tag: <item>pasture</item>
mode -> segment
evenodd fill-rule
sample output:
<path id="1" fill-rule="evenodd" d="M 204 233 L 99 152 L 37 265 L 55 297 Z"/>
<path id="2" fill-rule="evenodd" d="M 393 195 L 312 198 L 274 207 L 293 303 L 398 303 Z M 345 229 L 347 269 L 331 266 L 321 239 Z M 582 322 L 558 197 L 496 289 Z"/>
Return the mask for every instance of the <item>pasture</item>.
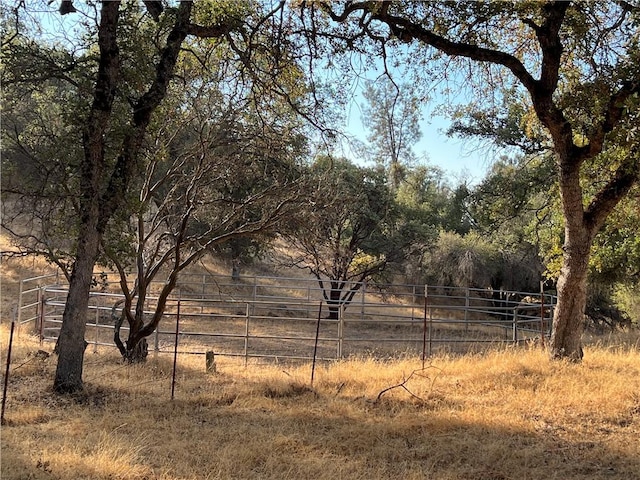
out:
<path id="1" fill-rule="evenodd" d="M 151 353 L 145 365 L 125 365 L 113 347 L 91 345 L 86 352 L 84 378 L 87 387 L 82 394 L 70 397 L 56 396 L 51 389 L 56 362 L 51 341 L 42 343 L 26 328 L 15 339 L 9 376 L 5 417 L 1 438 L 0 478 L 4 480 L 84 479 L 159 480 L 240 479 L 426 479 L 442 480 L 535 479 L 634 479 L 640 470 L 640 337 L 634 332 L 586 338 L 585 359 L 581 365 L 549 361 L 546 352 L 534 344 L 494 344 L 487 351 L 462 356 L 440 351 L 428 359 L 423 370 L 419 350 L 384 359 L 362 354 L 318 364 L 312 385 L 310 363 L 249 358 L 216 356 L 216 373 L 206 373 L 203 355 L 178 354 L 174 397 L 172 401 L 172 356 Z M 6 358 L 9 328 L 20 278 L 45 266 L 30 262 L 22 266 L 15 260 L 3 266 L 1 342 L 3 362 Z"/>
<path id="2" fill-rule="evenodd" d="M 546 353 L 537 347 L 506 347 L 476 355 L 432 357 L 424 370 L 416 357 L 383 361 L 370 358 L 352 358 L 324 364 L 316 369 L 314 385 L 310 384 L 310 364 L 242 364 L 238 359 L 218 358 L 216 374 L 206 373 L 202 356 L 182 355 L 178 356 L 175 398 L 171 400 L 172 359 L 159 355 L 142 365 L 123 365 L 112 348 L 87 353 L 85 370 L 86 392 L 75 397 L 61 397 L 50 392 L 56 357 L 43 354 L 37 338 L 22 333 L 14 347 L 7 400 L 6 423 L 2 429 L 2 479 L 144 479 L 165 480 L 210 479 L 478 479 L 633 479 L 640 473 L 640 359 L 637 343 L 629 345 L 629 335 L 587 347 L 582 365 L 548 361 Z M 8 326 L 2 324 L 2 347 L 6 351 Z"/>

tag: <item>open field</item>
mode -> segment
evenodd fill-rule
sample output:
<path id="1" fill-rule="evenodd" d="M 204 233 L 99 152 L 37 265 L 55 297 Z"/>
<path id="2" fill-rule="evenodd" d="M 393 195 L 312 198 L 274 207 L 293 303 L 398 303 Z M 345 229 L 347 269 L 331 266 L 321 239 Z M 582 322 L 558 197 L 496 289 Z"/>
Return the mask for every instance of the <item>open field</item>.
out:
<path id="1" fill-rule="evenodd" d="M 112 349 L 87 353 L 85 372 L 86 392 L 73 398 L 55 396 L 50 390 L 56 359 L 36 352 L 41 348 L 36 339 L 21 333 L 13 353 L 6 414 L 7 423 L 2 429 L 1 479 L 159 479 L 417 479 L 634 479 L 640 470 L 640 355 L 637 344 L 625 347 L 612 337 L 609 345 L 587 347 L 583 365 L 550 362 L 542 350 L 524 347 L 498 350 L 481 355 L 432 358 L 424 371 L 416 358 L 384 362 L 365 358 L 318 365 L 312 388 L 309 365 L 241 365 L 228 359 L 218 359 L 217 374 L 206 374 L 202 356 L 180 355 L 174 401 L 170 400 L 172 360 L 165 356 L 150 358 L 146 365 L 122 365 Z M 5 353 L 9 329 L 2 325 L 2 346 Z M 386 389 L 407 380 L 403 387 Z"/>
<path id="2" fill-rule="evenodd" d="M 580 365 L 549 361 L 545 352 L 532 346 L 505 347 L 467 356 L 438 355 L 430 358 L 425 370 L 415 354 L 388 360 L 359 357 L 317 365 L 313 386 L 310 381 L 311 367 L 308 363 L 243 363 L 240 359 L 217 357 L 217 373 L 206 373 L 203 355 L 179 355 L 174 401 L 171 397 L 172 359 L 170 355 L 151 356 L 145 365 L 123 365 L 113 348 L 91 346 L 86 352 L 85 371 L 86 392 L 70 398 L 51 393 L 56 358 L 48 355 L 54 344 L 40 342 L 25 329 L 19 335 L 13 349 L 4 425 L 1 432 L 0 478 L 4 480 L 84 479 L 161 480 L 240 479 L 432 479 L 436 480 L 611 479 L 627 480 L 640 478 L 640 339 L 636 332 L 602 337 L 586 337 L 585 361 Z M 6 358 L 9 327 L 20 277 L 44 271 L 45 265 L 15 259 L 2 265 L 2 318 L 0 340 L 3 363 Z"/>

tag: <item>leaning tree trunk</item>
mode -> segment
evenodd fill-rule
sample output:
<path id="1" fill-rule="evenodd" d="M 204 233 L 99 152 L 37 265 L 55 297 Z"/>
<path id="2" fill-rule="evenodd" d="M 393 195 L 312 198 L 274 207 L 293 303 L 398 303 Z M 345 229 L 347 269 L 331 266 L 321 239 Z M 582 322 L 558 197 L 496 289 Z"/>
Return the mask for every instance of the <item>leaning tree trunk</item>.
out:
<path id="1" fill-rule="evenodd" d="M 100 54 L 93 103 L 83 133 L 84 158 L 80 170 L 80 184 L 82 193 L 80 200 L 80 218 L 76 252 L 62 324 L 57 346 L 59 356 L 54 383 L 54 390 L 60 393 L 71 393 L 83 389 L 82 376 L 85 343 L 86 317 L 94 265 L 97 259 L 103 231 L 103 227 L 100 194 L 104 173 L 104 137 L 109 125 L 119 70 L 119 51 L 116 39 L 119 16 L 119 2 L 103 2 L 102 7 L 98 39 Z"/>
<path id="2" fill-rule="evenodd" d="M 106 133 L 110 125 L 113 104 L 119 80 L 120 60 L 117 38 L 120 1 L 104 1 L 102 5 L 98 34 L 99 58 L 93 102 L 83 136 L 84 157 L 80 175 L 82 198 L 80 204 L 82 216 L 78 238 L 78 248 L 60 335 L 58 367 L 54 383 L 55 390 L 66 394 L 82 389 L 82 373 L 84 350 L 85 317 L 88 305 L 92 273 L 98 254 L 100 242 L 108 221 L 123 204 L 130 183 L 140 172 L 139 155 L 143 140 L 152 115 L 165 96 L 183 42 L 187 36 L 192 6 L 192 2 L 181 1 L 176 11 L 176 20 L 168 36 L 157 65 L 154 79 L 148 90 L 134 105 L 130 126 L 126 134 L 115 166 L 105 181 L 106 168 L 105 155 Z M 220 36 L 225 32 L 216 28 L 210 36 Z"/>
<path id="3" fill-rule="evenodd" d="M 98 253 L 100 238 L 98 231 L 90 225 L 82 225 L 78 250 L 71 276 L 62 325 L 57 345 L 58 357 L 57 367 L 54 382 L 54 391 L 61 393 L 72 393 L 83 389 L 82 375 L 84 351 L 86 347 L 85 338 L 86 320 L 93 269 Z"/>

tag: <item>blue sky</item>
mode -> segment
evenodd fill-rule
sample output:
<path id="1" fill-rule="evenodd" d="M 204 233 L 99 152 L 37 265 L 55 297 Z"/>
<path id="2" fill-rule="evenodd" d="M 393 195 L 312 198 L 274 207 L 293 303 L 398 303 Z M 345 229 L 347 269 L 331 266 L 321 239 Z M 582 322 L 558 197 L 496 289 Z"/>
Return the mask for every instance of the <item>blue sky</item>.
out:
<path id="1" fill-rule="evenodd" d="M 453 137 L 448 137 L 445 133 L 452 122 L 443 116 L 431 113 L 435 104 L 426 104 L 422 112 L 423 118 L 420 124 L 422 137 L 413 150 L 424 163 L 440 167 L 444 171 L 447 179 L 453 184 L 464 182 L 468 184 L 477 184 L 483 179 L 491 165 L 492 153 L 486 149 L 480 149 L 471 141 L 466 141 Z M 346 128 L 348 133 L 366 144 L 366 133 L 361 120 L 361 106 L 364 101 L 360 95 L 350 103 Z"/>
<path id="2" fill-rule="evenodd" d="M 447 137 L 445 133 L 451 122 L 442 115 L 433 114 L 433 110 L 440 104 L 448 102 L 437 96 L 423 107 L 421 125 L 422 137 L 413 150 L 423 162 L 440 167 L 445 172 L 445 176 L 453 185 L 464 181 L 468 184 L 477 184 L 482 180 L 490 166 L 491 153 L 486 150 L 478 150 L 473 142 Z M 378 78 L 382 71 L 380 60 L 373 61 L 375 67 L 362 76 L 351 88 L 353 98 L 348 106 L 346 131 L 366 145 L 366 133 L 361 120 L 361 107 L 365 101 L 361 93 L 364 78 Z M 46 26 L 46 30 L 53 38 L 64 43 L 69 38 L 75 38 L 78 34 L 78 14 L 61 16 L 57 12 L 57 6 L 51 5 L 51 13 L 40 12 L 41 19 Z M 338 82 L 335 71 L 330 71 L 327 76 Z M 347 149 L 343 147 L 345 156 L 352 157 Z M 399 78 L 403 78 L 401 71 L 395 71 Z M 469 97 L 462 100 L 468 103 Z"/>

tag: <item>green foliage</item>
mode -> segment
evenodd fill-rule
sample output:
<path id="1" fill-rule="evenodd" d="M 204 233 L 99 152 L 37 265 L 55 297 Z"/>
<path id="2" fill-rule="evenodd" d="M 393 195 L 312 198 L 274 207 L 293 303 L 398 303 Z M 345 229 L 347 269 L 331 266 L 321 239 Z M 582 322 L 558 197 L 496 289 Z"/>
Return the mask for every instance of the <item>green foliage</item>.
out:
<path id="1" fill-rule="evenodd" d="M 515 87 L 506 90 L 498 89 L 494 94 L 498 99 L 498 104 L 492 108 L 482 108 L 476 103 L 464 106 L 455 107 L 452 112 L 453 123 L 446 132 L 448 136 L 459 136 L 465 139 L 477 140 L 482 139 L 491 146 L 496 146 L 503 150 L 515 149 L 518 154 L 524 153 L 531 156 L 549 149 L 550 140 L 547 134 L 541 126 L 528 100 Z"/>
<path id="2" fill-rule="evenodd" d="M 492 284 L 492 279 L 497 276 L 501 269 L 499 251 L 489 242 L 481 236 L 473 232 L 464 236 L 449 232 L 441 232 L 435 246 L 427 255 L 424 262 L 424 267 L 427 283 L 444 286 L 473 287 L 484 288 Z"/>
<path id="3" fill-rule="evenodd" d="M 615 304 L 622 310 L 628 314 L 630 320 L 636 327 L 640 326 L 640 282 L 637 282 L 629 284 L 616 284 L 612 297 Z"/>
<path id="4" fill-rule="evenodd" d="M 467 202 L 470 193 L 466 184 L 461 184 L 452 189 L 450 185 L 445 181 L 443 171 L 439 168 L 426 165 L 421 165 L 411 168 L 407 168 L 405 175 L 395 193 L 395 198 L 404 219 L 422 230 L 421 234 L 425 243 L 429 243 L 429 237 L 434 237 L 439 229 L 456 232 L 462 234 L 466 233 L 471 229 L 470 219 L 467 209 Z"/>
<path id="5" fill-rule="evenodd" d="M 357 166 L 344 159 L 335 159 L 328 157 L 319 157 L 311 166 L 309 184 L 313 189 L 307 192 L 307 208 L 301 212 L 291 237 L 293 243 L 303 252 L 302 257 L 293 261 L 307 269 L 319 278 L 326 278 L 334 280 L 360 282 L 381 271 L 397 254 L 399 249 L 394 249 L 394 209 L 392 195 L 386 183 L 386 176 L 379 170 Z"/>
<path id="6" fill-rule="evenodd" d="M 521 291 L 538 291 L 542 270 L 542 266 L 535 252 L 525 245 L 516 250 L 511 249 L 500 243 L 477 232 L 472 231 L 463 236 L 452 232 L 441 232 L 436 244 L 428 252 L 423 263 L 423 268 L 426 283 L 446 286 L 503 289 Z"/>
<path id="7" fill-rule="evenodd" d="M 548 275 L 556 276 L 555 263 L 562 238 L 562 224 L 555 194 L 555 167 L 550 156 L 534 156 L 532 157 L 502 158 L 494 164 L 491 170 L 480 184 L 474 188 L 470 201 L 470 210 L 476 228 L 501 245 L 505 251 L 528 251 L 532 249 L 538 252 L 548 269 Z"/>
<path id="8" fill-rule="evenodd" d="M 630 195 L 623 200 L 609 218 L 599 235 L 595 239 L 594 250 L 591 260 L 591 267 L 594 280 L 600 282 L 632 286 L 640 280 L 640 237 L 638 233 L 640 229 L 640 189 L 637 185 Z"/>
<path id="9" fill-rule="evenodd" d="M 205 0 L 197 2 L 194 6 L 193 18 L 196 23 L 205 25 L 212 24 L 240 24 L 245 18 L 254 15 L 258 6 L 253 0 Z"/>

